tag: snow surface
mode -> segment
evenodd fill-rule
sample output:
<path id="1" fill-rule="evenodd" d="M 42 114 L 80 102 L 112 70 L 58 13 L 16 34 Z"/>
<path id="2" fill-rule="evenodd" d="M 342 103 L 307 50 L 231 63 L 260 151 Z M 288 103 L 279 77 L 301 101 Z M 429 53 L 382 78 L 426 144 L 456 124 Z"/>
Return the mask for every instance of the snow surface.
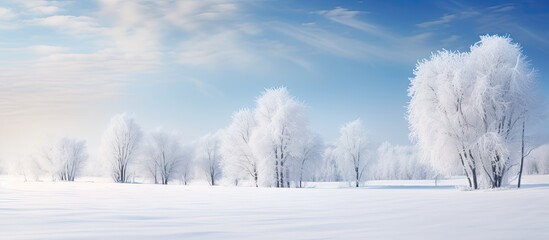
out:
<path id="1" fill-rule="evenodd" d="M 526 176 L 524 188 L 495 190 L 463 191 L 456 188 L 455 184 L 465 184 L 463 179 L 442 181 L 435 187 L 433 181 L 373 181 L 361 188 L 339 188 L 347 184 L 335 183 L 309 183 L 306 189 L 286 189 L 239 187 L 224 187 L 136 184 L 121 184 L 101 182 L 27 182 L 0 176 L 0 239 L 268 239 L 494 239 L 549 239 L 549 176 Z"/>

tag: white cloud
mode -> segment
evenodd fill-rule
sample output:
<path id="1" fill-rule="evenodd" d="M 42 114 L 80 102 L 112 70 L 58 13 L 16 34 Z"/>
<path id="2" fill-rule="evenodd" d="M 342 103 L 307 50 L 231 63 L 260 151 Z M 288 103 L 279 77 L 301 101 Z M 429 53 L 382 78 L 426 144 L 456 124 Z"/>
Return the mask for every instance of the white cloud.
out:
<path id="1" fill-rule="evenodd" d="M 549 45 L 548 37 L 539 29 L 537 25 L 528 24 L 520 18 L 530 18 L 530 16 L 518 15 L 513 11 L 517 9 L 518 5 L 514 3 L 505 3 L 482 8 L 471 6 L 457 2 L 453 2 L 452 11 L 440 18 L 435 20 L 416 24 L 419 28 L 425 28 L 444 25 L 448 25 L 453 22 L 470 25 L 473 31 L 477 33 L 482 34 L 489 32 L 497 32 L 509 34 L 512 36 L 519 36 L 523 39 L 547 46 Z M 459 36 L 452 35 L 440 41 L 446 48 L 448 44 L 453 44 L 459 40 Z"/>
<path id="2" fill-rule="evenodd" d="M 415 42 L 424 42 L 432 38 L 435 34 L 432 32 L 423 32 L 407 38 L 408 39 Z"/>
<path id="3" fill-rule="evenodd" d="M 445 15 L 438 19 L 431 21 L 424 22 L 416 24 L 419 27 L 425 28 L 430 27 L 447 24 L 456 19 L 456 15 L 454 14 L 448 14 L 450 15 Z"/>
<path id="4" fill-rule="evenodd" d="M 210 96 L 208 97 L 222 96 L 223 94 L 220 90 L 213 85 L 199 79 L 191 77 L 189 77 L 185 79 L 190 82 L 205 95 Z"/>
<path id="5" fill-rule="evenodd" d="M 303 43 L 307 47 L 313 47 L 321 52 L 331 54 L 336 56 L 370 62 L 374 62 L 380 60 L 402 63 L 414 62 L 418 57 L 430 52 L 430 48 L 424 43 L 435 35 L 429 32 L 425 33 L 420 33 L 413 36 L 407 36 L 395 33 L 376 25 L 367 22 L 358 18 L 359 14 L 367 13 L 362 11 L 355 11 L 339 7 L 334 8 L 336 9 L 315 12 L 318 14 L 336 23 L 359 30 L 365 33 L 351 36 L 338 31 L 328 30 L 318 23 L 312 24 L 302 24 L 298 26 L 282 22 L 271 23 L 270 26 L 277 31 L 291 38 Z"/>
<path id="6" fill-rule="evenodd" d="M 6 8 L 0 7 L 0 20 L 10 20 L 16 17 L 16 13 L 11 9 L 10 8 Z"/>
<path id="7" fill-rule="evenodd" d="M 357 19 L 356 16 L 359 14 L 365 12 L 356 11 L 352 11 L 345 8 L 339 7 L 335 7 L 337 8 L 331 10 L 319 11 L 318 13 L 333 21 L 343 25 L 357 29 L 368 33 L 377 36 L 388 38 L 389 36 L 381 29 L 377 26 Z"/>
<path id="8" fill-rule="evenodd" d="M 177 1 L 173 4 L 169 3 L 164 3 L 160 5 L 162 15 L 166 22 L 181 29 L 181 30 L 193 32 L 194 31 L 217 30 L 220 28 L 224 28 L 234 22 L 238 22 L 241 15 L 241 10 L 237 2 L 230 1 L 208 0 L 210 1 L 193 0 L 188 1 Z"/>
<path id="9" fill-rule="evenodd" d="M 374 63 L 380 60 L 401 63 L 407 63 L 416 61 L 417 57 L 429 52 L 428 48 L 417 42 L 405 41 L 406 37 L 398 37 L 396 36 L 378 41 L 373 41 L 366 39 L 347 37 L 341 35 L 336 32 L 327 31 L 321 28 L 315 28 L 291 25 L 284 23 L 272 23 L 271 27 L 283 34 L 300 42 L 306 46 L 311 47 L 322 53 L 330 54 L 335 56 Z M 389 39 L 394 39 L 401 39 L 398 41 Z M 302 49 L 302 53 L 308 51 Z"/>
<path id="10" fill-rule="evenodd" d="M 43 44 L 3 49 L 13 56 L 15 51 L 27 50 L 37 54 L 39 58 L 22 60 L 1 59 L 10 63 L 0 65 L 0 95 L 2 99 L 0 103 L 0 115 L 5 116 L 36 112 L 46 113 L 58 109 L 64 109 L 76 107 L 78 103 L 113 97 L 121 93 L 121 88 L 139 73 L 153 71 L 170 58 L 165 57 L 175 49 L 178 62 L 188 66 L 199 67 L 226 66 L 230 68 L 256 62 L 260 52 L 257 47 L 251 44 L 246 44 L 246 37 L 258 35 L 261 31 L 257 26 L 242 20 L 239 13 L 240 9 L 238 2 L 212 0 L 208 1 L 129 1 L 100 0 L 98 12 L 83 12 L 84 15 L 56 15 L 70 2 L 40 1 L 19 1 L 24 16 L 20 19 L 21 27 L 41 27 L 57 30 L 51 35 L 60 35 L 79 42 L 70 46 Z M 195 86 L 204 88 L 205 84 L 198 86 L 195 82 Z M 170 34 L 178 35 L 175 39 Z"/>
<path id="11" fill-rule="evenodd" d="M 70 48 L 57 46 L 45 45 L 36 45 L 28 47 L 31 51 L 40 54 L 47 55 L 57 53 L 66 52 L 70 50 Z"/>
<path id="12" fill-rule="evenodd" d="M 45 16 L 27 15 L 23 27 L 42 27 L 55 30 L 55 34 L 78 43 L 69 46 L 40 43 L 22 48 L 38 54 L 38 58 L 14 61 L 0 67 L 0 95 L 10 99 L 0 102 L 0 114 L 18 114 L 23 109 L 54 109 L 74 106 L 69 104 L 116 96 L 126 84 L 139 74 L 156 70 L 165 63 L 179 63 L 186 69 L 195 68 L 214 69 L 248 69 L 267 69 L 278 61 L 291 63 L 309 70 L 315 68 L 303 56 L 306 50 L 302 46 L 312 46 L 315 50 L 341 57 L 370 61 L 380 59 L 402 62 L 417 54 L 409 53 L 423 48 L 419 45 L 401 44 L 403 36 L 391 33 L 357 18 L 361 12 L 340 8 L 318 13 L 330 20 L 361 31 L 379 40 L 353 38 L 323 29 L 318 24 L 294 25 L 282 22 L 262 25 L 251 21 L 238 1 L 209 0 L 205 1 L 127 1 L 101 0 L 97 12 L 85 12 L 81 15 L 59 15 Z M 262 32 L 275 30 L 303 44 L 293 44 L 285 39 L 278 41 L 272 40 Z M 30 10 L 38 6 L 55 6 L 61 9 L 61 4 L 39 1 L 34 2 L 36 6 L 27 6 Z M 206 85 L 194 82 L 198 88 Z"/>
<path id="13" fill-rule="evenodd" d="M 248 35 L 239 29 L 230 30 L 226 30 L 208 34 L 201 34 L 181 43 L 180 48 L 179 62 L 184 65 L 199 66 L 210 68 L 212 67 L 231 66 L 243 67 L 252 64 L 257 61 L 256 53 L 253 48 L 254 44 L 246 42 L 247 41 L 243 38 Z"/>
<path id="14" fill-rule="evenodd" d="M 57 15 L 56 15 L 43 18 L 36 18 L 25 21 L 28 25 L 51 27 L 56 27 L 62 30 L 69 31 L 69 33 L 74 33 L 78 34 L 85 33 L 100 33 L 101 29 L 95 18 L 84 16 Z"/>
<path id="15" fill-rule="evenodd" d="M 442 40 L 442 43 L 446 45 L 455 43 L 457 41 L 460 39 L 460 36 L 456 35 L 452 35 Z"/>
<path id="16" fill-rule="evenodd" d="M 505 4 L 501 4 L 493 6 L 488 7 L 487 10 L 497 13 L 503 13 L 511 11 L 515 9 L 515 6 L 511 3 L 507 3 Z"/>
<path id="17" fill-rule="evenodd" d="M 343 37 L 318 28 L 299 27 L 283 23 L 274 23 L 270 25 L 276 30 L 290 37 L 328 53 L 338 56 L 348 58 L 360 58 L 368 48 L 360 47 L 361 42 L 356 40 Z"/>
<path id="18" fill-rule="evenodd" d="M 62 6 L 63 6 L 69 2 L 63 1 L 41 0 L 13 0 L 16 2 L 23 8 L 22 12 L 26 14 L 47 15 L 53 14 L 63 10 Z"/>

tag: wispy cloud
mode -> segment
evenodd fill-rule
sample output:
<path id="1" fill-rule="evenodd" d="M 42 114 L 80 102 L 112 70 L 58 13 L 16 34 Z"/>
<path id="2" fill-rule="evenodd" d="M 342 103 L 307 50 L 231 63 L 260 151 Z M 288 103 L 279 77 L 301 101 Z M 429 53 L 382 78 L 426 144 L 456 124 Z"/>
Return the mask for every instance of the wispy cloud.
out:
<path id="1" fill-rule="evenodd" d="M 454 43 L 460 39 L 461 37 L 458 35 L 452 35 L 446 38 L 442 39 L 442 43 L 445 45 L 453 44 Z M 447 47 L 446 45 L 445 47 Z"/>
<path id="2" fill-rule="evenodd" d="M 329 30 L 321 24 L 317 22 L 313 24 L 292 24 L 284 22 L 280 22 L 271 23 L 270 27 L 283 34 L 302 43 L 308 47 L 313 47 L 318 51 L 340 57 L 364 61 L 372 63 L 379 60 L 401 63 L 415 62 L 415 58 L 423 52 L 430 52 L 424 44 L 426 40 L 432 36 L 432 33 L 421 33 L 416 35 L 408 36 L 393 32 L 388 29 L 382 27 L 366 21 L 360 18 L 361 14 L 367 14 L 367 12 L 355 11 L 340 7 L 337 7 L 333 9 L 314 12 L 328 20 L 359 31 L 360 34 L 341 34 L 341 29 L 337 30 Z"/>
<path id="3" fill-rule="evenodd" d="M 29 26 L 39 26 L 57 28 L 63 31 L 69 31 L 69 33 L 79 34 L 92 33 L 100 33 L 102 29 L 101 29 L 95 18 L 84 16 L 56 15 L 42 18 L 34 18 L 23 22 Z"/>
<path id="4" fill-rule="evenodd" d="M 57 46 L 47 45 L 35 45 L 28 47 L 28 49 L 35 53 L 44 55 L 48 55 L 57 53 L 61 53 L 70 51 L 70 48 Z"/>
<path id="5" fill-rule="evenodd" d="M 517 4 L 513 3 L 507 3 L 480 7 L 460 2 L 453 1 L 450 5 L 448 12 L 441 17 L 430 21 L 418 23 L 416 25 L 419 31 L 426 31 L 431 32 L 435 29 L 439 30 L 443 28 L 450 30 L 455 26 L 468 26 L 477 34 L 496 33 L 509 34 L 512 36 L 520 36 L 520 38 L 537 43 L 543 46 L 549 46 L 549 36 L 543 31 L 538 30 L 535 25 L 529 24 L 523 18 L 528 16 L 521 16 L 517 15 Z M 459 42 L 460 36 L 449 34 L 445 36 L 440 32 L 438 38 L 444 47 L 450 47 L 447 45 L 454 45 Z"/>
<path id="6" fill-rule="evenodd" d="M 382 36 L 387 36 L 383 31 L 379 29 L 379 27 L 373 24 L 363 21 L 356 19 L 357 15 L 367 12 L 355 11 L 340 7 L 336 7 L 335 9 L 329 10 L 318 11 L 318 15 L 319 14 L 333 21 L 344 25 L 353 28 L 375 35 Z"/>
<path id="7" fill-rule="evenodd" d="M 2 86 L 0 93 L 5 99 L 0 104 L 0 115 L 4 116 L 43 113 L 69 108 L 77 109 L 80 103 L 108 98 L 119 94 L 119 89 L 131 80 L 133 74 L 153 69 L 159 61 L 158 43 L 149 44 L 148 34 L 154 35 L 154 32 L 135 28 L 131 29 L 125 28 L 121 22 L 103 22 L 100 13 L 80 16 L 66 15 L 42 16 L 62 11 L 61 5 L 51 1 L 24 1 L 19 3 L 23 6 L 22 13 L 13 24 L 18 24 L 17 28 L 36 27 L 47 29 L 64 38 L 81 42 L 73 48 L 69 46 L 54 46 L 45 44 L 11 47 L 15 49 L 25 49 L 34 54 L 33 57 L 8 59 L 6 54 L 1 61 L 7 62 L 0 67 L 0 82 Z"/>
<path id="8" fill-rule="evenodd" d="M 510 3 L 505 3 L 507 4 L 501 4 L 488 7 L 487 10 L 493 12 L 498 13 L 502 13 L 511 11 L 515 9 L 515 8 L 514 4 Z"/>
<path id="9" fill-rule="evenodd" d="M 234 22 L 239 22 L 242 12 L 241 6 L 239 5 L 238 1 L 223 1 L 213 0 L 207 1 L 192 0 L 188 1 L 178 1 L 174 3 L 159 3 L 159 9 L 162 15 L 162 18 L 168 23 L 184 31 L 191 32 L 205 30 L 218 30 L 224 28 Z"/>
<path id="10" fill-rule="evenodd" d="M 453 14 L 448 14 L 450 15 L 445 15 L 438 19 L 431 21 L 424 22 L 416 24 L 419 27 L 425 28 L 430 27 L 446 24 L 450 23 L 452 20 L 456 19 L 457 15 Z"/>
<path id="11" fill-rule="evenodd" d="M 8 20 L 12 19 L 16 17 L 16 14 L 12 9 L 8 8 L 0 7 L 0 20 Z"/>
<path id="12" fill-rule="evenodd" d="M 36 1 L 15 1 L 14 11 L 4 7 L 0 12 L 9 22 L 0 28 L 17 31 L 34 28 L 48 31 L 50 36 L 74 42 L 66 45 L 53 45 L 49 42 L 15 43 L 1 49 L 4 54 L 0 61 L 5 64 L 0 65 L 0 94 L 5 99 L 0 104 L 0 115 L 10 115 L 34 112 L 41 108 L 45 112 L 54 109 L 63 109 L 70 106 L 78 106 L 77 102 L 84 102 L 116 96 L 121 93 L 122 88 L 142 73 L 155 71 L 164 64 L 180 64 L 182 68 L 217 69 L 230 69 L 262 64 L 266 66 L 273 60 L 289 61 L 310 70 L 310 63 L 301 58 L 285 43 L 279 42 L 273 45 L 273 41 L 259 37 L 262 33 L 262 28 L 249 20 L 243 11 L 241 1 L 208 0 L 174 1 L 122 1 L 98 0 L 98 9 L 91 11 L 79 11 L 80 16 L 69 10 L 78 2 Z M 194 81 L 189 80 L 198 88 L 206 88 L 207 83 L 198 84 Z M 33 54 L 16 56 L 21 50 Z M 190 76 L 184 79 L 194 79 Z"/>
<path id="13" fill-rule="evenodd" d="M 324 30 L 316 28 L 307 28 L 291 25 L 293 24 L 282 23 L 272 23 L 271 26 L 276 30 L 292 38 L 315 47 L 331 54 L 342 57 L 351 58 L 358 58 L 363 55 L 366 48 L 361 48 L 357 47 L 362 43 L 359 41 L 343 37 L 342 37 Z"/>
<path id="14" fill-rule="evenodd" d="M 57 13 L 63 10 L 63 6 L 64 6 L 70 3 L 67 1 L 62 1 L 40 0 L 11 0 L 21 7 L 21 13 L 25 15 L 48 15 Z"/>
<path id="15" fill-rule="evenodd" d="M 205 95 L 211 97 L 222 96 L 223 94 L 218 88 L 213 85 L 208 83 L 205 81 L 193 77 L 189 77 L 185 79 L 190 82 Z"/>
<path id="16" fill-rule="evenodd" d="M 422 43 L 432 38 L 435 34 L 432 32 L 424 32 L 417 34 L 407 38 L 408 39 L 415 42 L 419 42 Z"/>
<path id="17" fill-rule="evenodd" d="M 307 47 L 312 47 L 321 53 L 333 55 L 338 57 L 368 62 L 370 63 L 379 62 L 379 60 L 397 63 L 407 63 L 414 62 L 417 57 L 429 51 L 422 43 L 418 42 L 406 41 L 407 37 L 399 37 L 395 36 L 378 41 L 372 41 L 365 39 L 343 36 L 337 32 L 330 31 L 320 28 L 305 27 L 286 23 L 272 23 L 271 27 L 276 30 L 285 35 L 300 42 Z M 396 39 L 400 38 L 400 41 L 392 40 L 391 39 Z"/>
<path id="18" fill-rule="evenodd" d="M 250 45 L 242 45 L 240 44 L 246 41 L 242 39 L 241 34 L 238 30 L 228 30 L 215 33 L 196 36 L 181 43 L 179 50 L 179 63 L 186 65 L 210 68 L 218 67 L 223 65 L 242 66 L 248 66 L 256 61 L 256 56 L 248 47 L 245 47 Z"/>

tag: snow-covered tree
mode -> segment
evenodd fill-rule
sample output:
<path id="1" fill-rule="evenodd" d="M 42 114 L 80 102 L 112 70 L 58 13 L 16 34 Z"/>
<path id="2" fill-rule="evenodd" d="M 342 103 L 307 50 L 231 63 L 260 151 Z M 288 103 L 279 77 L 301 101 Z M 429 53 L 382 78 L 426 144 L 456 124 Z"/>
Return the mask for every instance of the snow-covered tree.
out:
<path id="1" fill-rule="evenodd" d="M 524 169 L 524 174 L 549 174 L 549 144 L 545 144 L 528 151 L 528 153 L 525 158 Z"/>
<path id="2" fill-rule="evenodd" d="M 48 149 L 44 154 L 44 163 L 46 166 L 44 167 L 54 180 L 67 181 L 74 181 L 80 172 L 83 165 L 88 160 L 88 155 L 86 151 L 86 142 L 83 140 L 79 140 L 67 138 L 63 138 L 57 142 L 54 146 Z"/>
<path id="3" fill-rule="evenodd" d="M 420 62 L 414 71 L 415 77 L 411 79 L 409 94 L 411 98 L 408 108 L 408 116 L 412 138 L 418 143 L 423 157 L 429 160 L 435 170 L 448 174 L 460 167 L 465 174 L 471 188 L 476 189 L 480 187 L 499 187 L 505 184 L 515 163 L 520 157 L 515 154 L 522 124 L 527 118 L 531 104 L 531 87 L 534 75 L 520 47 L 507 37 L 493 36 L 482 36 L 481 41 L 471 47 L 470 53 L 451 52 L 444 50 L 432 55 L 430 59 Z"/>
<path id="4" fill-rule="evenodd" d="M 193 161 L 195 152 L 193 147 L 186 145 L 182 145 L 182 148 L 181 153 L 182 157 L 177 168 L 176 174 L 181 183 L 185 184 L 186 186 L 193 176 L 193 172 L 191 171 L 193 167 Z"/>
<path id="5" fill-rule="evenodd" d="M 318 166 L 321 161 L 321 155 L 323 144 L 321 138 L 317 136 L 307 136 L 297 149 L 293 155 L 293 158 L 295 158 L 295 162 L 297 165 L 297 169 L 299 172 L 298 182 L 297 187 L 302 188 L 304 180 L 311 179 L 314 175 L 314 173 Z"/>
<path id="6" fill-rule="evenodd" d="M 31 180 L 34 181 L 38 181 L 42 175 L 46 173 L 44 168 L 44 164 L 42 164 L 42 158 L 31 155 L 28 156 L 15 158 L 13 161 L 6 162 L 4 166 L 7 174 L 14 175 L 20 175 L 24 177 L 25 181 Z M 47 153 L 48 151 L 44 152 Z M 45 156 L 47 155 L 42 155 Z"/>
<path id="7" fill-rule="evenodd" d="M 179 141 L 178 136 L 174 133 L 169 133 L 162 130 L 158 130 L 150 135 L 145 146 L 145 151 L 143 159 L 146 171 L 155 184 L 159 183 L 166 184 L 177 175 L 177 171 L 181 169 L 187 171 L 186 166 L 180 166 L 185 164 L 184 162 L 188 160 L 184 154 L 182 147 Z"/>
<path id="8" fill-rule="evenodd" d="M 220 161 L 221 163 L 220 146 L 220 136 L 222 133 L 218 132 L 213 134 L 209 133 L 204 136 L 199 140 L 195 155 L 195 160 L 199 171 L 205 175 L 208 182 L 212 186 L 216 185 L 217 181 L 221 176 L 221 168 Z"/>
<path id="9" fill-rule="evenodd" d="M 338 164 L 342 174 L 348 181 L 354 181 L 356 187 L 359 187 L 368 160 L 367 155 L 367 141 L 365 131 L 361 120 L 357 119 L 344 125 L 340 130 L 340 136 L 337 142 L 335 151 L 337 155 Z"/>
<path id="10" fill-rule="evenodd" d="M 306 115 L 306 110 L 305 106 L 290 95 L 286 88 L 282 87 L 280 88 L 266 89 L 264 93 L 257 99 L 257 106 L 255 110 L 255 116 L 257 127 L 252 138 L 255 153 L 262 163 L 260 174 L 264 181 L 265 185 L 280 187 L 290 187 L 291 180 L 296 178 L 299 173 L 295 168 L 295 156 L 293 156 L 303 143 L 309 132 Z"/>
<path id="11" fill-rule="evenodd" d="M 111 120 L 108 128 L 103 136 L 102 143 L 102 152 L 103 158 L 110 169 L 111 176 L 115 182 L 126 183 L 130 178 L 129 173 L 129 169 L 137 156 L 137 149 L 140 142 L 142 133 L 140 128 L 135 121 L 133 117 L 125 113 L 122 113 L 114 116 Z"/>
<path id="12" fill-rule="evenodd" d="M 423 162 L 419 156 L 419 152 L 415 146 L 408 146 L 394 145 L 385 141 L 377 148 L 377 160 L 375 167 L 371 168 L 370 174 L 372 175 L 374 179 L 395 180 L 430 179 L 435 176 L 429 165 Z"/>
<path id="13" fill-rule="evenodd" d="M 221 138 L 221 144 L 220 149 L 223 157 L 221 163 L 223 171 L 225 177 L 237 181 L 241 179 L 251 179 L 257 188 L 258 186 L 259 167 L 258 160 L 251 149 L 251 138 L 256 126 L 254 115 L 252 111 L 248 109 L 243 109 L 233 114 L 231 125 L 226 130 Z"/>
<path id="14" fill-rule="evenodd" d="M 337 159 L 336 146 L 334 145 L 327 145 L 321 154 L 321 159 L 320 166 L 317 167 L 316 176 L 315 178 L 320 181 L 333 182 L 342 181 L 341 170 L 340 172 Z"/>

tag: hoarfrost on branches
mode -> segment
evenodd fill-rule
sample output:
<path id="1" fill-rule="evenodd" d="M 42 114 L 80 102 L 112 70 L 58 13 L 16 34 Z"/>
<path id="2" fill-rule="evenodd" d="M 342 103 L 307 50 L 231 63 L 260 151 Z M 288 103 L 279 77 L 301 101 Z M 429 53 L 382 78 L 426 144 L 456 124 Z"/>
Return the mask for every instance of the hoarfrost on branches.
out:
<path id="1" fill-rule="evenodd" d="M 146 171 L 155 184 L 159 183 L 166 184 L 176 176 L 181 168 L 186 171 L 186 169 L 184 165 L 187 160 L 177 135 L 178 134 L 166 132 L 162 130 L 158 130 L 150 135 L 145 146 L 145 152 L 143 157 L 144 165 Z"/>
<path id="2" fill-rule="evenodd" d="M 419 145 L 422 156 L 429 160 L 435 170 L 448 174 L 459 168 L 467 176 L 470 188 L 496 188 L 506 184 L 510 176 L 517 171 L 517 162 L 521 157 L 518 150 L 520 146 L 519 139 L 523 124 L 529 119 L 531 102 L 531 90 L 534 74 L 519 46 L 508 37 L 486 35 L 466 53 L 453 52 L 445 50 L 433 54 L 429 60 L 424 60 L 417 65 L 409 89 L 410 103 L 408 107 L 408 116 L 412 137 Z"/>
<path id="3" fill-rule="evenodd" d="M 359 118 L 350 122 L 341 127 L 340 132 L 340 136 L 337 142 L 335 151 L 336 151 L 339 166 L 342 174 L 346 179 L 346 180 L 354 182 L 355 187 L 359 187 L 364 173 L 366 169 L 367 157 L 367 141 L 363 123 Z"/>
<path id="4" fill-rule="evenodd" d="M 138 148 L 142 135 L 140 127 L 136 123 L 134 118 L 126 113 L 122 113 L 114 116 L 111 120 L 108 128 L 104 134 L 102 141 L 102 151 L 103 159 L 109 167 L 112 178 L 116 182 L 124 183 L 129 181 L 130 168 L 134 162 L 137 155 Z"/>

